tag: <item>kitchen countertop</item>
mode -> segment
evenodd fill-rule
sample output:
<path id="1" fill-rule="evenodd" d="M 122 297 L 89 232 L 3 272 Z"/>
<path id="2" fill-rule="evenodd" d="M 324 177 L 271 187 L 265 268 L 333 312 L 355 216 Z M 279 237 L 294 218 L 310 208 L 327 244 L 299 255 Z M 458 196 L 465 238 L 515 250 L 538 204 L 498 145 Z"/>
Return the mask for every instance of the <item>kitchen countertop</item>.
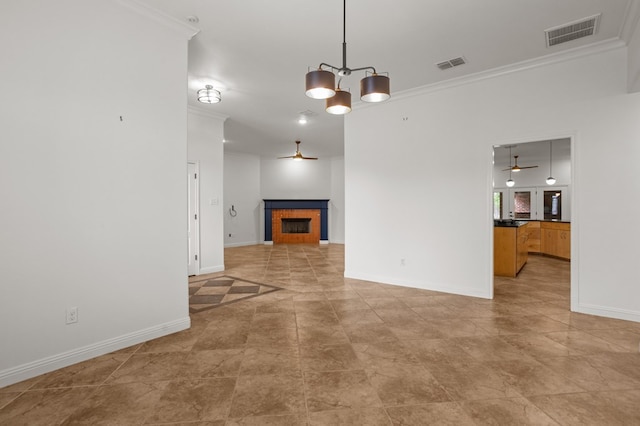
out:
<path id="1" fill-rule="evenodd" d="M 494 226 L 497 227 L 511 227 L 516 228 L 524 225 L 528 223 L 528 221 L 517 220 L 509 219 L 502 219 L 500 220 L 494 220 Z"/>
<path id="2" fill-rule="evenodd" d="M 494 227 L 519 227 L 529 222 L 537 222 L 560 223 L 566 223 L 570 224 L 570 221 L 565 221 L 552 219 L 542 220 L 524 220 L 506 219 L 494 220 Z"/>

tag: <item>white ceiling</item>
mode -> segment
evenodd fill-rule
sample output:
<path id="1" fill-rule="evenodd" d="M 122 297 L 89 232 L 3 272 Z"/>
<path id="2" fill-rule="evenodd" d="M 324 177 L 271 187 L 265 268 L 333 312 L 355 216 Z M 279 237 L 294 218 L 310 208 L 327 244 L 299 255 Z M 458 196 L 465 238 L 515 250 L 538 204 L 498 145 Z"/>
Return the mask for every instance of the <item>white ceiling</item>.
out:
<path id="1" fill-rule="evenodd" d="M 228 116 L 225 126 L 226 151 L 245 152 L 274 157 L 294 154 L 296 138 L 302 141 L 301 150 L 304 155 L 321 157 L 343 155 L 343 117 L 324 113 L 324 102 L 307 98 L 304 93 L 304 77 L 309 68 L 315 68 L 322 62 L 340 66 L 342 61 L 342 0 L 138 0 L 187 23 L 187 16 L 197 16 L 200 32 L 191 40 L 189 50 L 189 102 L 191 106 Z M 347 65 L 351 68 L 374 66 L 378 72 L 388 72 L 391 80 L 392 97 L 404 91 L 608 40 L 619 39 L 636 17 L 628 17 L 634 0 L 346 0 L 346 17 Z M 546 47 L 544 30 L 600 13 L 601 17 L 597 34 L 550 48 Z M 196 101 L 196 91 L 209 82 L 222 91 L 222 103 L 204 106 Z M 444 71 L 437 69 L 436 63 L 463 55 L 468 64 Z M 355 73 L 343 82 L 342 87 L 350 88 L 355 102 L 359 97 L 359 81 L 364 75 Z M 298 112 L 312 111 L 308 125 L 297 124 Z"/>

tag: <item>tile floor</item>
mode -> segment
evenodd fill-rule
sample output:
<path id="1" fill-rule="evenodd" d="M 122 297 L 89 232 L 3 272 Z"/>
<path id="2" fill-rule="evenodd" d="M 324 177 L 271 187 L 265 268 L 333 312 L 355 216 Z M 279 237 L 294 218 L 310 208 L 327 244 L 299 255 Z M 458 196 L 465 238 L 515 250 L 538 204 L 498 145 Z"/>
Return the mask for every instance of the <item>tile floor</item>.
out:
<path id="1" fill-rule="evenodd" d="M 281 288 L 261 283 L 257 283 L 226 275 L 211 277 L 207 275 L 189 277 L 189 310 L 191 314 L 200 312 L 217 307 L 280 290 Z"/>
<path id="2" fill-rule="evenodd" d="M 108 424 L 113 425 L 169 424 L 192 425 L 419 425 L 440 424 L 463 425 L 635 425 L 640 424 L 640 324 L 569 313 L 569 263 L 533 255 L 517 279 L 496 279 L 494 301 L 478 299 L 341 278 L 344 269 L 343 246 L 278 245 L 231 248 L 225 251 L 227 270 L 222 274 L 193 278 L 191 282 L 228 275 L 284 289 L 192 314 L 192 329 L 145 343 L 0 389 L 0 425 Z"/>

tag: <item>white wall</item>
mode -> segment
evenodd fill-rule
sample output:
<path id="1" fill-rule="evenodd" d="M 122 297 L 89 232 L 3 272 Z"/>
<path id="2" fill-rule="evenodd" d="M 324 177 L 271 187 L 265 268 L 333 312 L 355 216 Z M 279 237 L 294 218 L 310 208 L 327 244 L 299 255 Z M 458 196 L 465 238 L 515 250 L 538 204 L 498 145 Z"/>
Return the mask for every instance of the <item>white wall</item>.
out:
<path id="1" fill-rule="evenodd" d="M 640 163 L 640 94 L 627 95 L 627 48 L 618 44 L 608 44 L 596 53 L 567 60 L 512 72 L 505 71 L 492 78 L 469 80 L 394 97 L 389 103 L 354 110 L 345 122 L 346 216 L 346 276 L 492 298 L 491 154 L 493 145 L 566 137 L 574 137 L 572 244 L 572 310 L 640 321 L 640 289 L 637 285 L 635 241 L 640 240 L 640 228 L 625 221 L 609 220 L 611 187 L 614 182 L 628 212 L 640 211 L 640 189 L 635 168 L 619 167 L 623 162 Z M 367 158 L 357 155 L 368 151 Z M 407 266 L 399 265 L 404 257 Z"/>
<path id="2" fill-rule="evenodd" d="M 275 159 L 263 157 L 261 161 L 261 193 L 263 199 L 329 199 L 331 195 L 331 169 L 332 163 L 330 159 L 320 159 L 316 161 L 296 161 L 285 159 Z"/>
<path id="3" fill-rule="evenodd" d="M 185 255 L 186 241 L 186 76 L 187 40 L 193 33 L 174 24 L 171 30 L 156 20 L 138 14 L 121 2 L 88 2 L 80 0 L 38 1 L 4 0 L 0 6 L 0 50 L 3 64 L 0 79 L 0 200 L 0 363 L 0 387 L 107 352 L 190 327 Z M 65 326 L 65 312 L 68 307 L 78 307 L 78 323 Z"/>
<path id="4" fill-rule="evenodd" d="M 198 163 L 199 177 L 198 181 L 199 189 L 199 233 L 200 249 L 199 274 L 205 274 L 224 270 L 224 258 L 223 177 L 223 143 L 224 117 L 219 115 L 214 112 L 190 107 L 188 111 L 188 161 Z M 214 108 L 216 105 L 207 105 Z"/>
<path id="5" fill-rule="evenodd" d="M 224 233 L 224 243 L 226 247 L 257 244 L 264 240 L 264 236 L 260 232 L 263 219 L 261 207 L 262 200 L 260 192 L 260 157 L 255 155 L 225 152 L 224 157 Z M 236 213 L 235 217 L 231 215 L 230 210 L 233 206 Z"/>

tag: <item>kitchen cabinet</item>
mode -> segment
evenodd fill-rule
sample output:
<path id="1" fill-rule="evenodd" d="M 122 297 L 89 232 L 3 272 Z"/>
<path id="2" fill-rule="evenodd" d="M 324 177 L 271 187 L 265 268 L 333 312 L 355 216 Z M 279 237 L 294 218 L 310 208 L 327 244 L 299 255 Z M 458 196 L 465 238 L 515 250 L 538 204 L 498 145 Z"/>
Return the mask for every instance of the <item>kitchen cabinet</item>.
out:
<path id="1" fill-rule="evenodd" d="M 539 221 L 529 221 L 527 227 L 528 239 L 527 244 L 529 253 L 540 253 L 541 249 L 541 229 Z"/>
<path id="2" fill-rule="evenodd" d="M 542 254 L 548 255 L 565 259 L 570 261 L 571 255 L 571 224 L 562 222 L 540 222 L 541 232 L 540 250 Z"/>
<path id="3" fill-rule="evenodd" d="M 494 226 L 494 274 L 499 276 L 516 277 L 518 273 L 526 263 L 528 259 L 528 224 L 525 222 L 517 222 L 515 226 Z"/>

